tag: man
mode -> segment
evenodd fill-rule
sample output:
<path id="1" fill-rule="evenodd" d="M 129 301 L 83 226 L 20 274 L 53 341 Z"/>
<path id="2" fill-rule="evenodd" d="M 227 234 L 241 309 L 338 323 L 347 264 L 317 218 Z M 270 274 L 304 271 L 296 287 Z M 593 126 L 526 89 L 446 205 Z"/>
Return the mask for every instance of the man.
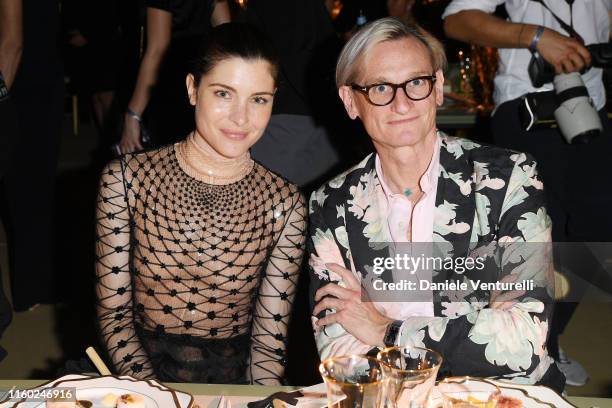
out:
<path id="1" fill-rule="evenodd" d="M 395 18 L 383 18 L 364 27 L 347 43 L 338 60 L 336 78 L 339 94 L 350 117 L 361 119 L 377 151 L 354 167 L 330 181 L 313 194 L 310 201 L 310 261 L 312 318 L 317 346 L 322 359 L 340 355 L 369 352 L 381 347 L 396 345 L 411 345 L 431 348 L 441 353 L 446 361 L 440 371 L 453 375 L 493 376 L 524 383 L 544 383 L 558 390 L 563 388 L 563 378 L 546 351 L 545 344 L 551 305 L 546 283 L 550 265 L 544 262 L 525 268 L 521 263 L 545 259 L 544 253 L 535 251 L 513 267 L 503 256 L 501 281 L 520 281 L 528 279 L 539 283 L 529 292 L 510 291 L 503 294 L 491 290 L 477 291 L 409 290 L 401 292 L 399 302 L 362 300 L 362 287 L 378 281 L 376 268 L 389 259 L 389 251 L 405 242 L 439 243 L 453 262 L 467 256 L 471 249 L 500 241 L 528 243 L 537 249 L 537 243 L 550 243 L 550 222 L 544 207 L 542 184 L 538 178 L 535 163 L 529 156 L 448 136 L 436 130 L 436 109 L 443 101 L 443 71 L 446 61 L 442 46 L 430 35 Z M 429 282 L 476 281 L 485 278 L 480 272 L 450 267 L 447 271 L 433 270 Z M 388 284 L 390 279 L 383 273 L 381 277 Z"/>
<path id="2" fill-rule="evenodd" d="M 553 223 L 552 237 L 554 242 L 608 242 L 612 240 L 612 216 L 609 209 L 612 204 L 612 195 L 603 185 L 610 185 L 612 178 L 606 165 L 612 145 L 612 133 L 605 109 L 606 98 L 601 69 L 589 68 L 591 56 L 584 44 L 608 42 L 610 31 L 610 11 L 612 4 L 609 0 L 577 1 L 493 0 L 453 0 L 444 12 L 446 34 L 450 37 L 475 44 L 499 48 L 500 63 L 495 80 L 494 98 L 496 106 L 492 119 L 493 138 L 497 145 L 531 153 L 538 162 L 546 189 L 547 207 Z M 564 141 L 558 129 L 525 130 L 519 123 L 518 114 L 521 97 L 527 93 L 552 89 L 552 82 L 538 89 L 532 85 L 527 68 L 532 56 L 531 52 L 539 54 L 554 67 L 556 73 L 584 72 L 582 76 L 595 107 L 599 112 L 604 129 L 603 136 L 584 145 L 571 145 Z M 559 346 L 558 338 L 568 323 L 577 304 L 565 302 L 557 305 L 551 326 L 548 346 L 550 353 L 566 376 L 568 385 L 581 386 L 589 379 L 586 372 L 580 364 L 566 357 Z M 505 4 L 509 19 L 503 20 L 492 15 L 496 7 Z M 584 276 L 592 271 L 576 270 L 571 272 Z"/>

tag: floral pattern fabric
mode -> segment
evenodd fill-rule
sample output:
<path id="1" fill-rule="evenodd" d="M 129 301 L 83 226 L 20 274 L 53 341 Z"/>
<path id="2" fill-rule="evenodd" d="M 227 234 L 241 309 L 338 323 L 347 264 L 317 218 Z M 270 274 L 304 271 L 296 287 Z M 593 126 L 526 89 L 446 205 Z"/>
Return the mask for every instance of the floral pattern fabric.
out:
<path id="1" fill-rule="evenodd" d="M 500 281 L 533 280 L 535 288 L 516 296 L 512 305 L 503 309 L 492 307 L 492 302 L 500 293 L 482 290 L 446 293 L 434 292 L 434 317 L 415 316 L 404 319 L 398 343 L 431 348 L 441 353 L 445 360 L 441 372 L 447 375 L 465 375 L 502 378 L 518 383 L 562 383 L 562 376 L 547 353 L 545 345 L 553 304 L 549 283 L 552 271 L 549 252 L 542 250 L 550 245 L 551 224 L 545 208 L 543 186 L 538 176 L 535 161 L 528 155 L 449 136 L 439 131 L 441 148 L 432 242 L 438 244 L 452 257 L 465 256 L 493 244 L 503 243 L 505 249 L 496 261 L 503 275 Z M 376 200 L 381 185 L 375 169 L 375 155 L 371 154 L 357 165 L 328 182 L 312 194 L 310 201 L 309 267 L 311 280 L 311 308 L 315 305 L 314 294 L 319 288 L 331 282 L 343 284 L 338 276 L 325 268 L 325 263 L 337 263 L 349 269 L 363 282 L 374 279 L 372 269 L 374 258 L 386 255 L 391 240 L 387 224 Z M 365 345 L 348 333 L 338 323 L 318 329 L 313 323 L 330 311 L 312 317 L 316 342 L 321 359 L 343 354 L 362 353 L 375 345 Z M 434 281 L 480 279 L 477 272 L 454 271 L 434 276 Z M 384 306 L 376 305 L 384 314 Z"/>

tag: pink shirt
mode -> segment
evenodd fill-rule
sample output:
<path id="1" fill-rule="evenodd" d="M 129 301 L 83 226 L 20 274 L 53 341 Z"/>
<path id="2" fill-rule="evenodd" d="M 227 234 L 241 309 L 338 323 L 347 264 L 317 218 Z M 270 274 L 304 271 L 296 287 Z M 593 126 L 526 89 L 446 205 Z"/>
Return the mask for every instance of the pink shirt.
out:
<path id="1" fill-rule="evenodd" d="M 433 242 L 433 231 L 434 215 L 439 169 L 440 139 L 436 134 L 436 140 L 429 166 L 419 181 L 419 185 L 424 194 L 414 207 L 408 196 L 401 193 L 393 193 L 385 181 L 381 164 L 378 154 L 375 160 L 375 167 L 382 189 L 377 191 L 381 211 L 386 212 L 390 237 L 394 243 L 409 242 Z M 420 302 L 376 302 L 385 315 L 398 320 L 404 320 L 413 316 L 434 316 L 433 301 L 429 302 L 418 301 Z M 412 277 L 417 281 L 421 279 L 426 280 L 431 280 L 431 271 L 420 271 Z M 396 281 L 406 278 L 405 274 L 402 278 L 394 276 Z"/>
<path id="2" fill-rule="evenodd" d="M 438 134 L 429 166 L 419 182 L 424 195 L 414 207 L 404 194 L 394 194 L 385 182 L 379 156 L 375 157 L 375 169 L 382 188 L 375 188 L 378 207 L 387 220 L 391 243 L 408 242 L 422 242 L 431 243 L 433 239 L 434 214 L 439 171 L 439 158 L 441 147 L 440 137 Z M 328 325 L 325 329 L 320 328 L 315 325 L 316 317 L 312 317 L 317 345 L 322 358 L 351 354 L 365 354 L 372 348 L 346 332 L 339 324 Z M 405 320 L 414 316 L 422 316 L 429 317 L 434 316 L 433 303 L 433 296 L 429 302 L 400 301 L 404 298 L 401 292 L 402 298 L 395 302 L 374 302 L 376 307 L 385 315 L 396 320 Z M 310 261 L 314 269 L 326 270 L 325 263 L 330 262 L 342 263 L 342 255 L 334 242 L 326 246 L 321 245 L 317 250 L 319 257 L 311 257 Z M 351 268 L 356 277 L 360 276 L 351 261 Z M 420 275 L 418 279 L 432 278 Z M 325 334 L 321 334 L 320 330 L 325 330 Z M 400 328 L 399 339 L 402 334 Z M 390 245 L 392 252 L 394 246 Z"/>

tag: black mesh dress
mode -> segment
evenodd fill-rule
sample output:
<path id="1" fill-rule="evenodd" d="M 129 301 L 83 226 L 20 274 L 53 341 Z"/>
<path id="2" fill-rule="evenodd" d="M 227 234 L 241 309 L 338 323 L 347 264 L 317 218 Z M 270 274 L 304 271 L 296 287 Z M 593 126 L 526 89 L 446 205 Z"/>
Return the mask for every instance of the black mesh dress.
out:
<path id="1" fill-rule="evenodd" d="M 284 372 L 287 328 L 302 256 L 306 224 L 306 211 L 303 197 L 295 187 L 255 162 L 244 178 L 226 185 L 209 184 L 199 179 L 180 156 L 181 143 L 156 150 L 127 156 L 110 163 L 103 171 L 97 207 L 97 239 L 96 243 L 98 312 L 104 342 L 117 372 L 140 378 L 156 378 L 162 381 L 190 382 L 279 384 Z"/>

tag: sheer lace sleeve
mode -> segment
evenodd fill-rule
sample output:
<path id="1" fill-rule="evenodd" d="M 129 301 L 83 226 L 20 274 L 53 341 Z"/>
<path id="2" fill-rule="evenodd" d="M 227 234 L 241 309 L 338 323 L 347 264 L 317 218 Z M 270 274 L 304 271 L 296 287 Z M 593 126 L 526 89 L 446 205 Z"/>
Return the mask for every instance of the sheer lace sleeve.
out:
<path id="1" fill-rule="evenodd" d="M 132 288 L 130 272 L 130 219 L 121 166 L 119 161 L 112 161 L 104 170 L 101 177 L 96 214 L 96 273 L 97 277 L 96 290 L 98 299 L 97 312 L 104 344 L 117 373 L 142 378 L 153 378 L 153 369 L 135 331 L 134 322 Z"/>
<path id="2" fill-rule="evenodd" d="M 305 236 L 307 225 L 307 217 L 304 197 L 292 188 L 289 199 L 285 200 L 291 204 L 283 209 L 279 218 L 284 220 L 284 226 L 275 246 L 272 250 L 264 273 L 256 300 L 253 320 L 251 354 L 248 375 L 251 382 L 255 384 L 268 385 L 279 385 L 284 374 L 286 359 L 286 336 L 294 297 L 296 292 L 301 262 L 304 251 Z"/>

